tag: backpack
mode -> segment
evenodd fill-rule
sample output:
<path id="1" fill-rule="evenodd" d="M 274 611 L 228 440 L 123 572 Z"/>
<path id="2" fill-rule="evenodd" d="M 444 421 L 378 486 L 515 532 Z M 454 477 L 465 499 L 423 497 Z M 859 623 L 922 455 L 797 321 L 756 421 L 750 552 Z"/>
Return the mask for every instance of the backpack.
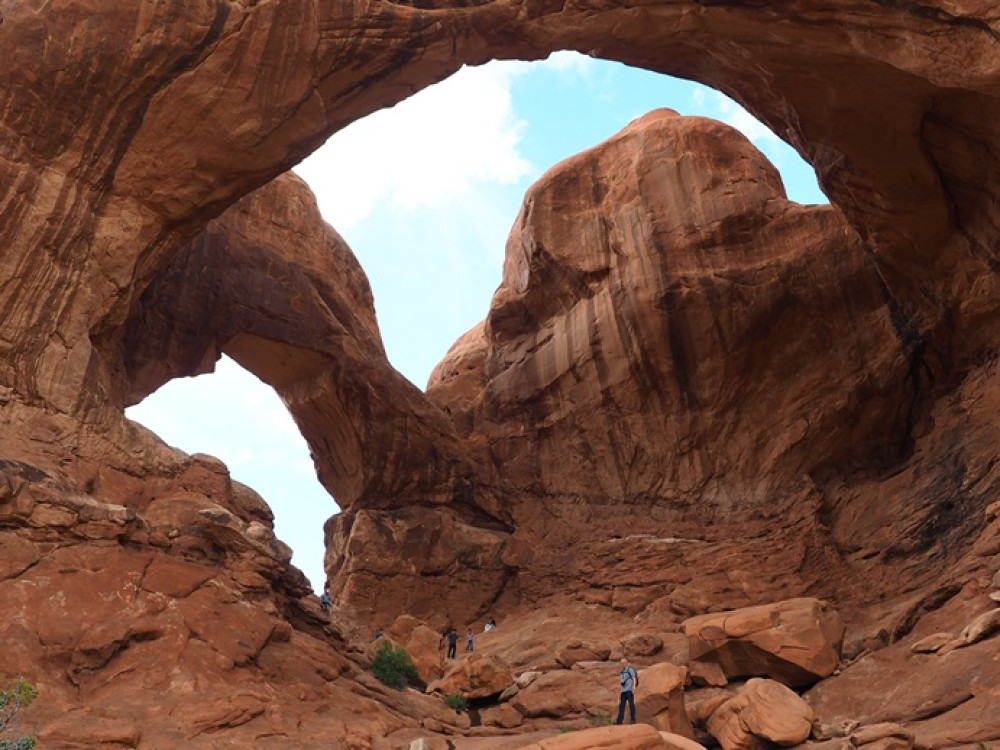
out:
<path id="1" fill-rule="evenodd" d="M 639 680 L 637 672 L 633 666 L 629 665 L 623 672 L 625 674 L 631 676 L 632 680 L 632 684 L 633 690 L 639 686 Z M 625 684 L 625 680 L 620 677 L 621 683 L 623 685 Z"/>

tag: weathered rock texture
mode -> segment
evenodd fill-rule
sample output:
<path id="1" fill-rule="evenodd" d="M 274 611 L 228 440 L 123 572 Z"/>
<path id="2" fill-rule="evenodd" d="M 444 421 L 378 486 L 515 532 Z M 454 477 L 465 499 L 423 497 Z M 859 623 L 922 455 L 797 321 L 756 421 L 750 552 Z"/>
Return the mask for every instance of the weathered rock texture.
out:
<path id="1" fill-rule="evenodd" d="M 713 712 L 708 722 L 709 731 L 715 736 L 723 750 L 748 750 L 752 748 L 766 748 L 775 745 L 788 747 L 801 744 L 810 737 L 813 718 L 812 710 L 801 698 L 788 688 L 777 682 L 755 678 L 749 681 L 736 696 L 724 703 Z"/>
<path id="2" fill-rule="evenodd" d="M 323 616 L 301 573 L 290 566 L 291 550 L 274 537 L 271 511 L 257 493 L 230 480 L 225 466 L 209 456 L 189 457 L 165 446 L 148 432 L 123 421 L 109 434 L 85 425 L 74 436 L 67 417 L 40 408 L 32 423 L 16 423 L 28 411 L 11 407 L 2 440 L 6 454 L 0 495 L 0 593 L 13 615 L 2 629 L 6 648 L 0 664 L 3 673 L 28 675 L 43 694 L 31 718 L 44 745 L 55 747 L 129 746 L 134 747 L 294 744 L 309 748 L 313 738 L 333 737 L 349 748 L 418 724 L 420 716 L 436 716 L 443 727 L 454 725 L 454 715 L 438 699 L 394 696 L 361 675 L 365 660 L 349 655 L 345 636 Z M 288 245 L 287 232 L 306 235 L 297 269 L 304 276 L 311 258 L 323 273 L 340 263 L 350 305 L 330 294 L 335 313 L 315 297 L 283 288 L 287 304 L 300 304 L 325 332 L 338 329 L 337 313 L 371 349 L 373 364 L 381 351 L 362 274 L 338 238 L 324 232 L 310 194 L 297 180 L 288 176 L 268 185 L 269 209 L 261 210 L 261 193 L 236 206 L 180 258 L 188 263 L 220 236 L 228 237 L 234 255 L 244 250 L 242 282 L 248 287 L 246 300 L 266 300 L 268 249 Z M 211 285 L 203 298 L 169 272 L 152 288 L 139 314 L 160 348 L 154 357 L 150 340 L 132 332 L 127 365 L 135 389 L 151 389 L 168 377 L 205 367 L 216 358 L 218 339 L 238 348 L 241 334 L 249 340 L 242 351 L 253 359 L 255 324 L 266 326 L 248 305 L 230 317 L 221 311 L 238 280 L 193 274 Z M 323 345 L 313 345 L 298 361 L 290 345 L 262 373 L 320 358 Z M 255 221 L 251 253 L 239 231 L 251 214 Z M 155 315 L 154 300 L 169 289 L 175 294 Z M 169 310 L 188 312 L 181 324 Z"/>
<path id="3" fill-rule="evenodd" d="M 780 603 L 694 617 L 684 622 L 683 629 L 689 640 L 689 658 L 694 662 L 719 664 L 726 678 L 768 677 L 793 687 L 808 686 L 834 673 L 840 663 L 844 626 L 838 613 L 830 610 L 824 603 L 814 599 L 796 599 Z"/>
<path id="4" fill-rule="evenodd" d="M 180 456 L 123 417 L 123 409 L 172 377 L 202 372 L 224 351 L 279 391 L 310 444 L 321 479 L 346 511 L 328 524 L 328 569 L 341 610 L 369 621 L 411 611 L 436 627 L 544 605 L 619 617 L 601 636 L 623 637 L 638 625 L 662 633 L 687 616 L 806 595 L 825 597 L 845 613 L 854 665 L 818 688 L 812 705 L 864 714 L 865 723 L 909 722 L 925 748 L 995 739 L 1000 732 L 988 629 L 975 625 L 949 653 L 913 654 L 905 640 L 980 623 L 1000 558 L 995 515 L 983 516 L 997 495 L 998 200 L 1000 15 L 991 3 L 869 2 L 550 4 L 505 0 L 485 3 L 97 2 L 27 1 L 0 6 L 0 469 L 1 596 L 17 613 L 5 620 L 0 671 L 28 673 L 50 698 L 35 709 L 42 736 L 50 746 L 272 744 L 361 746 L 430 721 L 438 733 L 465 729 L 428 697 L 378 693 L 313 606 L 271 527 L 268 507 L 209 458 Z M 530 192 L 509 241 L 504 277 L 484 324 L 462 339 L 422 395 L 385 362 L 361 270 L 292 177 L 274 180 L 338 128 L 472 63 L 511 56 L 532 59 L 565 48 L 700 80 L 733 95 L 812 161 L 832 206 L 807 208 L 786 201 L 777 173 L 747 141 L 720 124 L 656 111 L 601 146 L 552 169 Z M 925 668 L 936 678 L 879 706 L 852 704 L 850 685 L 870 687 Z M 933 622 L 936 611 L 961 615 L 961 623 Z"/>
<path id="5" fill-rule="evenodd" d="M 455 540 L 454 571 L 505 566 L 512 602 L 543 599 L 558 590 L 635 614 L 653 603 L 681 615 L 815 592 L 827 596 L 860 595 L 885 568 L 882 547 L 854 532 L 870 494 L 840 498 L 842 471 L 864 476 L 906 456 L 915 408 L 912 369 L 877 267 L 859 237 L 834 207 L 802 207 L 785 199 L 778 173 L 748 141 L 721 124 L 659 110 L 636 122 L 611 140 L 550 170 L 530 191 L 508 242 L 505 274 L 484 326 L 465 337 L 432 376 L 427 395 L 450 411 L 480 467 L 479 490 L 502 498 L 513 531 L 497 555 L 496 533 L 469 552 L 468 533 Z M 380 531 L 402 521 L 401 513 L 368 511 L 360 528 L 349 512 L 335 519 L 331 549 L 344 549 L 342 539 L 363 534 L 367 542 L 334 559 L 341 578 L 384 564 L 402 531 Z M 936 499 L 906 509 L 909 527 L 894 541 L 923 554 L 897 561 L 930 575 L 941 549 L 921 531 Z M 410 539 L 424 539 L 422 558 L 437 560 L 443 535 L 419 531 L 430 526 L 425 514 L 413 518 Z M 852 540 L 850 550 L 826 527 L 833 519 Z M 952 521 L 966 535 L 977 521 L 965 517 Z M 494 588 L 484 588 L 480 601 L 494 602 Z"/>

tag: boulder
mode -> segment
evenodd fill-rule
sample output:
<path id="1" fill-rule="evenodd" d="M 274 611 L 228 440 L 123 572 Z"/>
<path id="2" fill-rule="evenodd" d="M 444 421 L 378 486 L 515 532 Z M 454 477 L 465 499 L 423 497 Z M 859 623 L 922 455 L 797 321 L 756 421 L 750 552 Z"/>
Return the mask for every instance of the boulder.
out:
<path id="1" fill-rule="evenodd" d="M 688 692 L 685 697 L 685 704 L 686 716 L 691 724 L 703 728 L 707 725 L 708 720 L 715 710 L 732 698 L 737 692 L 734 686 L 727 689 L 712 688 L 696 689 Z"/>
<path id="2" fill-rule="evenodd" d="M 726 686 L 728 682 L 724 669 L 718 662 L 710 661 L 691 661 L 689 669 L 690 677 L 692 684 L 701 686 L 720 687 Z"/>
<path id="3" fill-rule="evenodd" d="M 520 713 L 527 718 L 549 717 L 559 719 L 586 715 L 593 711 L 600 710 L 609 715 L 617 711 L 618 696 L 617 669 L 608 667 L 600 669 L 592 668 L 550 671 L 539 676 L 510 699 L 509 703 Z"/>
<path id="4" fill-rule="evenodd" d="M 555 654 L 555 660 L 560 666 L 568 668 L 579 662 L 586 661 L 606 661 L 611 653 L 613 648 L 612 644 L 585 642 L 578 640 L 572 640 L 558 647 Z"/>
<path id="5" fill-rule="evenodd" d="M 818 599 L 800 598 L 775 603 L 690 618 L 682 624 L 689 641 L 690 658 L 694 662 L 712 662 L 718 664 L 728 679 L 757 676 L 768 677 L 793 687 L 809 685 L 832 674 L 839 664 L 844 634 L 844 625 L 839 615 Z"/>
<path id="6" fill-rule="evenodd" d="M 770 743 L 789 747 L 804 742 L 812 733 L 813 711 L 799 696 L 787 687 L 776 681 L 756 678 L 748 681 L 738 694 L 717 708 L 708 719 L 707 726 L 709 733 L 718 740 L 723 750 L 746 750 L 750 748 L 765 748 Z"/>
<path id="7" fill-rule="evenodd" d="M 503 703 L 499 705 L 483 709 L 479 711 L 480 721 L 483 726 L 495 726 L 505 728 L 514 728 L 522 725 L 523 721 L 523 717 L 517 710 L 507 703 Z"/>
<path id="8" fill-rule="evenodd" d="M 662 637 L 653 633 L 637 633 L 628 636 L 622 640 L 621 644 L 625 657 L 632 658 L 639 656 L 652 656 L 660 652 L 664 646 L 664 641 Z"/>
<path id="9" fill-rule="evenodd" d="M 425 624 L 412 616 L 405 615 L 398 618 L 388 630 L 387 635 L 405 648 L 418 672 L 421 681 L 426 685 L 443 676 L 444 651 L 442 649 L 442 639 L 440 635 Z"/>
<path id="10" fill-rule="evenodd" d="M 498 656 L 474 653 L 464 658 L 440 679 L 428 685 L 427 693 L 458 694 L 471 699 L 499 695 L 513 683 L 513 676 L 507 663 Z"/>
<path id="11" fill-rule="evenodd" d="M 659 730 L 691 738 L 693 734 L 692 728 L 685 712 L 684 689 L 687 679 L 687 668 L 667 663 L 662 663 L 639 671 L 639 684 L 635 694 L 638 721 L 649 722 Z"/>

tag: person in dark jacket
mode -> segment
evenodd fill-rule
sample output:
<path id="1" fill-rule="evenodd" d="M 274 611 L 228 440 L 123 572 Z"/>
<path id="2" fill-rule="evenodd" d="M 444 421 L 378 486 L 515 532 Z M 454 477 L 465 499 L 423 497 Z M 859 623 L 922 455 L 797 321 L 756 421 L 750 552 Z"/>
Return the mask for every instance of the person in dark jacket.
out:
<path id="1" fill-rule="evenodd" d="M 446 635 L 447 645 L 448 643 L 447 658 L 452 659 L 456 658 L 457 644 L 459 635 L 456 629 L 453 626 Z"/>

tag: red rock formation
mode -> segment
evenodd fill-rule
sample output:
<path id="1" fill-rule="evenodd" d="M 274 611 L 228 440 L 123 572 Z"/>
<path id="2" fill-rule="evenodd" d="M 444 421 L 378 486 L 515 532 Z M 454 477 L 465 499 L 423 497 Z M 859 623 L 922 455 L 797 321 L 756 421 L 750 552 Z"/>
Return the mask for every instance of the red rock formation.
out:
<path id="1" fill-rule="evenodd" d="M 891 460 L 900 454 L 912 406 L 903 344 L 896 336 L 876 268 L 836 209 L 800 206 L 786 200 L 776 171 L 745 139 L 721 124 L 662 111 L 647 116 L 607 142 L 550 170 L 530 192 L 510 237 L 505 275 L 481 335 L 468 334 L 430 380 L 428 396 L 445 407 L 481 459 L 482 479 L 504 502 L 516 529 L 501 558 L 509 568 L 526 571 L 511 587 L 532 600 L 560 590 L 592 597 L 603 591 L 615 608 L 634 612 L 667 595 L 675 612 L 692 615 L 723 599 L 731 606 L 761 601 L 756 572 L 781 580 L 781 598 L 824 587 L 840 555 L 817 520 L 822 494 L 809 479 L 829 466 Z M 362 554 L 383 559 L 391 553 L 373 539 Z M 725 538 L 742 540 L 721 552 Z M 758 548 L 747 539 L 767 538 Z"/>
<path id="2" fill-rule="evenodd" d="M 207 371 L 224 352 L 277 390 L 312 448 L 322 482 L 345 510 L 393 504 L 392 497 L 418 489 L 421 504 L 453 502 L 452 487 L 471 483 L 471 470 L 443 413 L 428 404 L 422 394 L 391 367 L 381 346 L 369 284 L 352 252 L 336 232 L 322 221 L 312 193 L 290 173 L 254 192 L 209 226 L 144 291 L 127 323 L 123 345 L 129 404 L 137 402 L 171 378 Z M 371 446 L 378 446 L 382 455 L 373 461 Z M 405 437 L 399 435 L 399 424 L 407 424 Z"/>
<path id="3" fill-rule="evenodd" d="M 47 744 L 174 744 L 211 733 L 220 742 L 247 744 L 261 737 L 338 737 L 358 746 L 435 713 L 427 699 L 381 692 L 352 671 L 337 637 L 302 599 L 304 587 L 272 533 L 267 506 L 210 460 L 181 456 L 123 418 L 122 408 L 168 378 L 202 370 L 224 350 L 282 392 L 313 449 L 323 481 L 348 511 L 329 525 L 329 566 L 340 602 L 384 615 L 405 610 L 463 620 L 551 601 L 553 594 L 662 625 L 697 612 L 812 594 L 843 603 L 859 651 L 916 634 L 941 606 L 981 616 L 1000 549 L 984 510 L 998 497 L 994 456 L 997 316 L 997 13 L 991 5 L 924 2 L 541 4 L 507 0 L 483 4 L 144 3 L 10 2 L 0 10 L 0 247 L 0 528 L 4 554 L 0 592 L 18 614 L 4 625 L 3 671 L 30 673 L 44 690 L 36 715 Z M 471 333 L 441 368 L 427 400 L 386 366 L 356 264 L 325 229 L 298 259 L 285 237 L 258 242 L 275 213 L 315 228 L 313 208 L 276 184 L 209 226 L 227 207 L 288 169 L 336 129 L 468 64 L 498 57 L 536 58 L 563 47 L 703 81 L 735 96 L 814 163 L 833 209 L 788 204 L 772 167 L 729 130 L 659 112 L 607 144 L 552 171 L 529 196 L 510 243 L 505 279 L 481 333 Z M 923 704 L 909 693 L 866 721 L 914 720 L 923 746 L 968 741 L 993 738 L 995 677 L 979 641 L 947 654 L 864 657 L 856 664 L 888 683 L 932 658 L 959 661 L 976 695 L 951 704 L 953 672 L 937 669 Z M 846 673 L 815 700 L 847 701 L 838 685 L 878 684 Z"/>
<path id="4" fill-rule="evenodd" d="M 708 722 L 709 731 L 717 738 L 723 750 L 745 750 L 770 747 L 774 744 L 787 747 L 800 745 L 810 737 L 813 718 L 812 710 L 802 699 L 786 686 L 774 681 L 755 678 L 749 681 L 736 696 L 726 702 L 713 712 Z"/>
<path id="5" fill-rule="evenodd" d="M 251 490 L 231 482 L 223 464 L 207 456 L 189 457 L 167 447 L 147 431 L 123 421 L 110 433 L 37 408 L 33 421 L 18 423 L 33 407 L 21 404 L 3 412 L 11 427 L 0 438 L 7 456 L 2 461 L 0 594 L 20 616 L 3 629 L 6 648 L 0 672 L 30 675 L 45 697 L 33 708 L 40 739 L 51 746 L 160 745 L 215 733 L 247 747 L 265 736 L 295 742 L 312 737 L 340 737 L 366 742 L 436 715 L 441 726 L 454 726 L 454 716 L 438 699 L 407 696 L 401 700 L 361 674 L 365 662 L 344 658 L 349 647 L 337 629 L 327 624 L 301 573 L 290 566 L 291 551 L 273 536 L 271 509 Z M 122 371 L 136 400 L 170 378 L 209 369 L 222 350 L 230 353 L 284 394 L 311 435 L 325 432 L 339 403 L 326 384 L 340 376 L 337 394 L 351 388 L 372 389 L 380 376 L 411 425 L 411 449 L 419 442 L 420 409 L 429 414 L 428 443 L 451 432 L 446 419 L 388 365 L 381 348 L 366 280 L 343 242 L 321 222 L 311 195 L 298 180 L 288 175 L 242 201 L 185 250 L 140 299 L 122 337 Z M 376 481 L 415 481 L 414 474 L 392 478 L 346 453 L 351 444 L 340 442 L 339 459 L 323 477 L 347 496 Z M 283 260 L 291 239 L 297 240 L 296 263 Z M 388 432 L 394 417 L 366 422 Z M 74 426 L 72 430 L 41 429 L 45 424 Z M 356 450 L 372 433 L 354 435 Z"/>
<path id="6" fill-rule="evenodd" d="M 713 663 L 721 665 L 725 678 L 769 677 L 791 687 L 810 685 L 833 674 L 839 666 L 844 629 L 840 616 L 824 603 L 814 599 L 796 599 L 774 604 L 694 617 L 684 621 L 683 630 L 689 640 L 689 657 L 692 662 Z"/>
<path id="7" fill-rule="evenodd" d="M 667 663 L 661 663 L 640 672 L 640 684 L 642 689 L 637 701 L 637 714 L 639 721 L 653 724 L 657 729 L 688 738 L 692 737 L 692 728 L 685 712 L 683 693 L 684 686 L 687 680 L 687 669 Z"/>

